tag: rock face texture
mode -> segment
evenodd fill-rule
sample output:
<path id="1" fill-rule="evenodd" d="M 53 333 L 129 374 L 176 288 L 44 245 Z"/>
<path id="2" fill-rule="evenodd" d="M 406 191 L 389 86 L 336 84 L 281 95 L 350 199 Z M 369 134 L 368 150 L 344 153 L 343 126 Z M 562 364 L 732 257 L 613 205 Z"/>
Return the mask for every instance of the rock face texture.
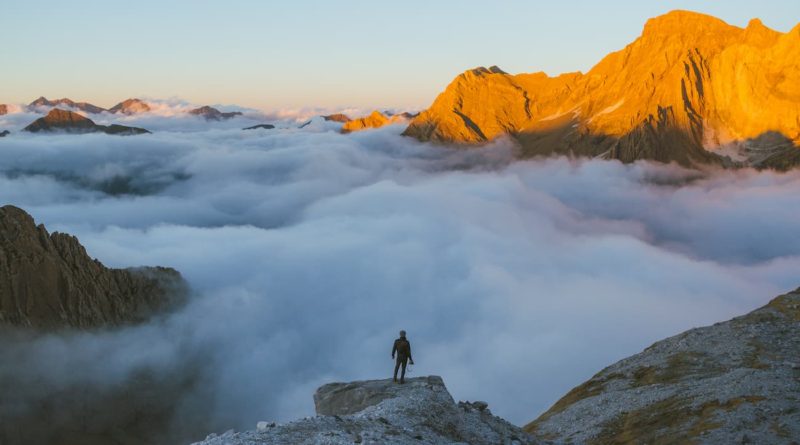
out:
<path id="1" fill-rule="evenodd" d="M 119 113 L 127 115 L 132 115 L 147 112 L 151 110 L 150 106 L 143 101 L 137 98 L 131 98 L 119 103 L 113 107 L 108 110 L 112 113 Z"/>
<path id="2" fill-rule="evenodd" d="M 189 114 L 200 116 L 208 120 L 212 120 L 216 121 L 225 120 L 238 116 L 242 116 L 242 112 L 222 112 L 215 108 L 208 106 L 203 106 L 189 111 Z"/>
<path id="3" fill-rule="evenodd" d="M 390 124 L 405 122 L 407 119 L 404 114 L 388 116 L 376 110 L 368 116 L 344 122 L 341 132 L 346 133 L 367 129 L 378 128 Z"/>
<path id="4" fill-rule="evenodd" d="M 43 108 L 51 108 L 58 107 L 76 109 L 87 113 L 98 114 L 108 110 L 85 102 L 75 102 L 67 98 L 53 100 L 49 100 L 44 97 L 40 97 L 29 104 L 28 109 L 32 111 L 36 111 Z"/>
<path id="5" fill-rule="evenodd" d="M 550 77 L 543 73 L 510 75 L 495 67 L 469 70 L 457 77 L 429 108 L 414 119 L 403 134 L 420 140 L 470 144 L 485 142 L 507 134 L 518 142 L 522 156 L 553 155 L 587 156 L 631 162 L 642 158 L 685 165 L 714 164 L 785 169 L 800 163 L 800 66 L 800 25 L 785 34 L 771 30 L 755 18 L 744 30 L 712 17 L 692 12 L 675 11 L 648 21 L 640 37 L 621 51 L 609 54 L 585 74 L 577 72 Z"/>
<path id="6" fill-rule="evenodd" d="M 791 293 L 777 297 L 765 306 L 746 315 L 715 325 L 691 330 L 656 343 L 641 353 L 613 364 L 571 391 L 540 417 L 524 428 L 538 437 L 561 442 L 588 444 L 661 444 L 684 443 L 723 444 L 749 443 L 758 444 L 797 443 L 800 433 L 800 288 Z"/>
<path id="7" fill-rule="evenodd" d="M 9 108 L 8 110 L 8 105 L 4 104 L 0 104 L 0 116 L 8 114 Z"/>
<path id="8" fill-rule="evenodd" d="M 77 113 L 58 109 L 53 109 L 44 117 L 38 119 L 23 129 L 23 131 L 34 132 L 53 132 L 57 131 L 71 133 L 95 133 L 100 132 L 113 135 L 133 135 L 151 133 L 143 128 L 125 126 L 113 124 L 108 126 L 95 124 L 93 121 Z"/>
<path id="9" fill-rule="evenodd" d="M 517 445 L 539 443 L 518 428 L 491 414 L 485 403 L 455 403 L 439 376 L 409 378 L 403 386 L 388 380 L 380 380 L 330 384 L 320 387 L 314 396 L 318 416 L 281 424 L 259 422 L 257 430 L 237 433 L 231 431 L 222 435 L 213 434 L 198 444 L 209 445 L 302 444 L 430 444 L 512 444 Z"/>
<path id="10" fill-rule="evenodd" d="M 43 225 L 36 226 L 32 217 L 19 208 L 7 205 L 0 208 L 0 312 L 0 324 L 44 329 L 73 328 L 90 328 L 122 325 L 144 321 L 152 315 L 182 304 L 187 295 L 187 286 L 178 272 L 173 269 L 161 267 L 145 267 L 130 269 L 110 269 L 90 257 L 75 237 L 60 233 L 49 234 Z"/>

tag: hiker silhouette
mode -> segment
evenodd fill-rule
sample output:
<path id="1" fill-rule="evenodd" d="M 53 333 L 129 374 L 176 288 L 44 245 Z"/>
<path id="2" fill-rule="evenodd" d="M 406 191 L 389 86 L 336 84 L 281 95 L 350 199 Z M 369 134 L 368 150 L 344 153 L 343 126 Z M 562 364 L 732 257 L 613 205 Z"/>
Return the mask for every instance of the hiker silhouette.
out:
<path id="1" fill-rule="evenodd" d="M 400 383 L 403 384 L 407 365 L 409 361 L 413 366 L 414 362 L 411 353 L 411 346 L 409 341 L 407 340 L 405 331 L 401 330 L 399 333 L 399 338 L 394 341 L 391 357 L 396 360 L 394 371 L 393 381 L 397 383 L 397 374 L 399 369 L 401 369 Z"/>

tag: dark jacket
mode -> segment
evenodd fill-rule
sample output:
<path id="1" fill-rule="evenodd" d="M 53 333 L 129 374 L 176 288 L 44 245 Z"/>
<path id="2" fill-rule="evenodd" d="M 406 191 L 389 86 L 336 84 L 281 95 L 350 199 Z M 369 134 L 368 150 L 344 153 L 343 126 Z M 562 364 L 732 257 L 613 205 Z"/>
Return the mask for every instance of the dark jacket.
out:
<path id="1" fill-rule="evenodd" d="M 396 353 L 399 359 L 408 358 L 413 361 L 411 354 L 411 346 L 409 341 L 405 337 L 400 337 L 394 341 L 392 352 L 392 357 L 395 357 Z"/>

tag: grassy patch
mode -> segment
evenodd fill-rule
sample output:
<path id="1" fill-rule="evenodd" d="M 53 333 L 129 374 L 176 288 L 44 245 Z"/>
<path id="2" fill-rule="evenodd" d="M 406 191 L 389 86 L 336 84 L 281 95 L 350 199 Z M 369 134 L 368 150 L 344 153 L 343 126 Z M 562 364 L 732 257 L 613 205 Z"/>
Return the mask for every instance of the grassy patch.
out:
<path id="1" fill-rule="evenodd" d="M 722 425 L 714 418 L 719 411 L 731 411 L 745 403 L 756 403 L 766 398 L 758 396 L 746 396 L 728 400 L 723 403 L 716 401 L 707 402 L 697 407 L 692 407 L 691 401 L 687 398 L 671 397 L 634 411 L 622 413 L 612 420 L 603 425 L 601 432 L 589 442 L 589 445 L 628 445 L 646 443 L 651 445 L 691 444 L 702 443 L 698 438 L 707 432 L 718 428 Z"/>
<path id="2" fill-rule="evenodd" d="M 597 374 L 587 381 L 568 392 L 565 396 L 560 399 L 547 411 L 538 418 L 522 428 L 528 432 L 534 432 L 540 423 L 554 415 L 561 412 L 573 404 L 581 400 L 600 394 L 605 387 L 605 384 L 614 379 L 624 378 L 624 374 L 612 373 L 602 377 L 602 372 Z"/>

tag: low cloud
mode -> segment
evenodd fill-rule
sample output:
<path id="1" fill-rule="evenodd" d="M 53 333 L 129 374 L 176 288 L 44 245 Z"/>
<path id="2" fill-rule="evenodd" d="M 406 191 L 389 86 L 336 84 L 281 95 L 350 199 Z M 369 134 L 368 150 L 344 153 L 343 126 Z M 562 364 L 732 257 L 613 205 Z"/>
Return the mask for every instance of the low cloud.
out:
<path id="1" fill-rule="evenodd" d="M 412 375 L 441 374 L 455 398 L 488 400 L 493 412 L 521 425 L 534 418 L 567 391 L 607 365 L 681 330 L 730 318 L 765 303 L 772 296 L 798 286 L 800 239 L 795 235 L 800 219 L 800 172 L 778 173 L 747 170 L 699 173 L 668 165 L 556 159 L 513 162 L 513 148 L 503 140 L 481 150 L 455 150 L 423 144 L 400 136 L 401 126 L 340 136 L 335 125 L 247 132 L 217 125 L 203 131 L 176 118 L 162 118 L 163 133 L 135 137 L 17 135 L 0 141 L 0 199 L 25 209 L 50 229 L 76 234 L 89 252 L 109 266 L 166 265 L 180 269 L 196 292 L 185 309 L 153 324 L 109 332 L 37 337 L 1 346 L 0 376 L 7 381 L 39 379 L 49 391 L 29 392 L 20 384 L 14 397 L 33 403 L 69 388 L 91 387 L 100 394 L 143 375 L 171 389 L 173 426 L 203 422 L 197 437 L 215 430 L 252 428 L 259 419 L 287 420 L 314 413 L 310 395 L 315 387 L 328 381 L 387 377 L 392 367 L 390 344 L 400 328 L 408 330 L 417 363 Z M 80 372 L 53 373 L 54 360 L 68 368 Z"/>

